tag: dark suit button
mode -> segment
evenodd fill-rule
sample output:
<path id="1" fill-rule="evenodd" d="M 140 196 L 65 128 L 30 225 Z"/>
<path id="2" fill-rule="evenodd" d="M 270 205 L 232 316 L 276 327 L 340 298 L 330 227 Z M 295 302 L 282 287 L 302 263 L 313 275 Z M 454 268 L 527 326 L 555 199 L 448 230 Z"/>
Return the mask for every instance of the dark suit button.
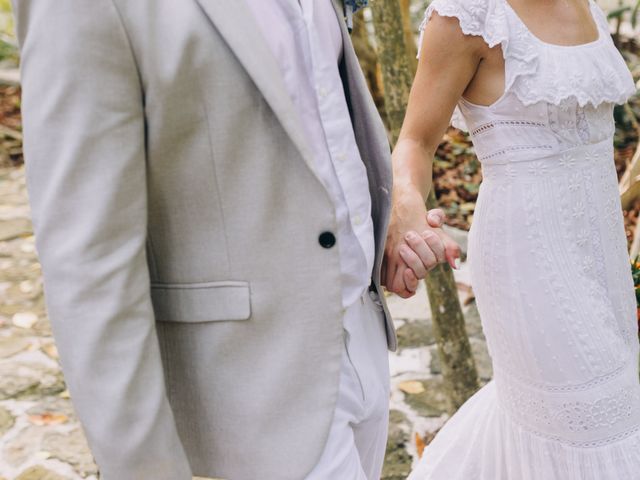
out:
<path id="1" fill-rule="evenodd" d="M 336 243 L 336 239 L 333 233 L 329 232 L 323 232 L 319 237 L 318 241 L 320 245 L 324 248 L 328 249 L 333 247 Z"/>

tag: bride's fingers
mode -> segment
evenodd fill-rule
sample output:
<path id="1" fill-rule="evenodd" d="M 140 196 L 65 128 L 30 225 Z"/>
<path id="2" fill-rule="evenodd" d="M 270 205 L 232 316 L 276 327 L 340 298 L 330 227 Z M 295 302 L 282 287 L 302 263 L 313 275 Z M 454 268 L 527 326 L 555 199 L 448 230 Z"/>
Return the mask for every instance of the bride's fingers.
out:
<path id="1" fill-rule="evenodd" d="M 406 290 L 414 294 L 418 287 L 419 281 L 412 269 L 406 268 L 403 273 Z"/>
<path id="2" fill-rule="evenodd" d="M 436 263 L 443 263 L 447 260 L 446 257 L 445 244 L 442 239 L 440 235 L 436 231 L 432 230 L 426 230 L 422 233 L 422 237 L 431 251 L 432 251 L 436 259 Z M 435 267 L 434 264 L 431 268 Z"/>
<path id="3" fill-rule="evenodd" d="M 423 238 L 415 232 L 411 231 L 405 237 L 407 244 L 419 258 L 425 270 L 424 273 L 414 268 L 408 262 L 407 264 L 411 267 L 418 278 L 424 278 L 426 272 L 433 268 L 438 262 L 435 254 Z M 407 260 L 403 256 L 403 261 L 407 262 Z"/>
<path id="4" fill-rule="evenodd" d="M 461 250 L 459 245 L 441 228 L 436 228 L 428 231 L 437 235 L 440 239 L 443 250 L 443 257 L 439 257 L 442 263 L 447 262 L 453 269 L 458 269 L 460 265 Z"/>
<path id="5" fill-rule="evenodd" d="M 460 266 L 461 249 L 458 244 L 451 240 L 451 241 L 445 243 L 445 252 L 447 261 L 453 269 L 458 269 Z"/>
<path id="6" fill-rule="evenodd" d="M 441 229 L 437 229 L 436 232 L 439 236 L 444 244 L 446 261 L 453 269 L 458 269 L 460 265 L 461 250 L 459 245 L 448 235 Z"/>
<path id="7" fill-rule="evenodd" d="M 444 259 L 439 259 L 440 261 L 449 263 L 451 267 L 455 269 L 459 268 L 461 254 L 460 247 L 440 228 L 445 224 L 446 216 L 440 208 L 429 210 L 427 216 L 427 222 L 434 230 L 442 240 L 444 245 Z"/>
<path id="8" fill-rule="evenodd" d="M 399 252 L 402 259 L 413 272 L 415 277 L 421 279 L 425 277 L 427 273 L 428 266 L 425 266 L 421 257 L 418 252 L 406 245 L 401 245 Z M 434 261 L 436 259 L 423 242 L 419 242 L 423 245 L 419 247 L 421 251 L 420 254 L 429 254 Z"/>

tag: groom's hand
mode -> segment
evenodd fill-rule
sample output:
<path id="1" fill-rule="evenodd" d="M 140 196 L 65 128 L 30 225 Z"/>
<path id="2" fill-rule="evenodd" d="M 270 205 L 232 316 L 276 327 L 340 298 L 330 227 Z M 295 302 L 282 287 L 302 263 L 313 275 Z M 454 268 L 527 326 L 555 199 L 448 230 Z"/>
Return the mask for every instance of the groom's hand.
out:
<path id="1" fill-rule="evenodd" d="M 434 209 L 427 212 L 421 195 L 416 194 L 398 194 L 394 200 L 393 210 L 387 238 L 382 274 L 382 284 L 389 290 L 404 298 L 408 298 L 415 294 L 419 281 L 424 278 L 430 270 L 440 263 L 449 263 L 454 269 L 460 256 L 460 248 L 441 228 L 446 217 L 441 209 Z"/>

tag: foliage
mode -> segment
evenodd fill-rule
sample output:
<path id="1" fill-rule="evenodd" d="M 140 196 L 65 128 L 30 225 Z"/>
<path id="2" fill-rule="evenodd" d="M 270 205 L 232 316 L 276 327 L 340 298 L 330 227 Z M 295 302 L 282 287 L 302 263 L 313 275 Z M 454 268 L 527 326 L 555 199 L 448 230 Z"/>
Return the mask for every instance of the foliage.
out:
<path id="1" fill-rule="evenodd" d="M 11 2 L 8 0 L 0 0 L 0 33 L 3 37 L 14 38 L 15 33 L 14 30 L 14 23 L 12 13 Z"/>
<path id="2" fill-rule="evenodd" d="M 15 38 L 14 22 L 11 7 L 11 2 L 8 0 L 0 0 L 0 62 L 7 60 L 16 65 L 18 61 L 18 51 Z"/>
<path id="3" fill-rule="evenodd" d="M 640 309 L 640 254 L 636 259 L 631 262 L 632 272 L 635 287 L 636 295 L 636 300 Z"/>
<path id="4" fill-rule="evenodd" d="M 637 256 L 631 263 L 632 273 L 635 289 L 637 303 L 638 309 L 638 318 L 639 334 L 640 332 L 640 256 Z"/>
<path id="5" fill-rule="evenodd" d="M 629 18 L 631 25 L 635 30 L 638 20 L 638 14 L 640 10 L 640 0 L 637 0 L 635 5 L 622 5 L 608 12 L 608 19 L 613 20 L 623 20 L 627 16 L 627 12 L 629 12 Z"/>

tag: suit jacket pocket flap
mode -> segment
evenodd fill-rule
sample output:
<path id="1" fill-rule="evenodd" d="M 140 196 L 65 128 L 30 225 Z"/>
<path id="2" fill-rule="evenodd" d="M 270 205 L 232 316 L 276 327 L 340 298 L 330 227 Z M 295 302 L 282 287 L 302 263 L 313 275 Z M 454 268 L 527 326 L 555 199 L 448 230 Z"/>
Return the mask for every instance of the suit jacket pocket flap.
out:
<path id="1" fill-rule="evenodd" d="M 225 281 L 221 282 L 170 284 L 152 283 L 151 288 L 151 294 L 156 320 L 173 322 L 194 323 L 215 321 L 248 320 L 251 314 L 250 289 L 248 282 L 232 281 Z"/>

